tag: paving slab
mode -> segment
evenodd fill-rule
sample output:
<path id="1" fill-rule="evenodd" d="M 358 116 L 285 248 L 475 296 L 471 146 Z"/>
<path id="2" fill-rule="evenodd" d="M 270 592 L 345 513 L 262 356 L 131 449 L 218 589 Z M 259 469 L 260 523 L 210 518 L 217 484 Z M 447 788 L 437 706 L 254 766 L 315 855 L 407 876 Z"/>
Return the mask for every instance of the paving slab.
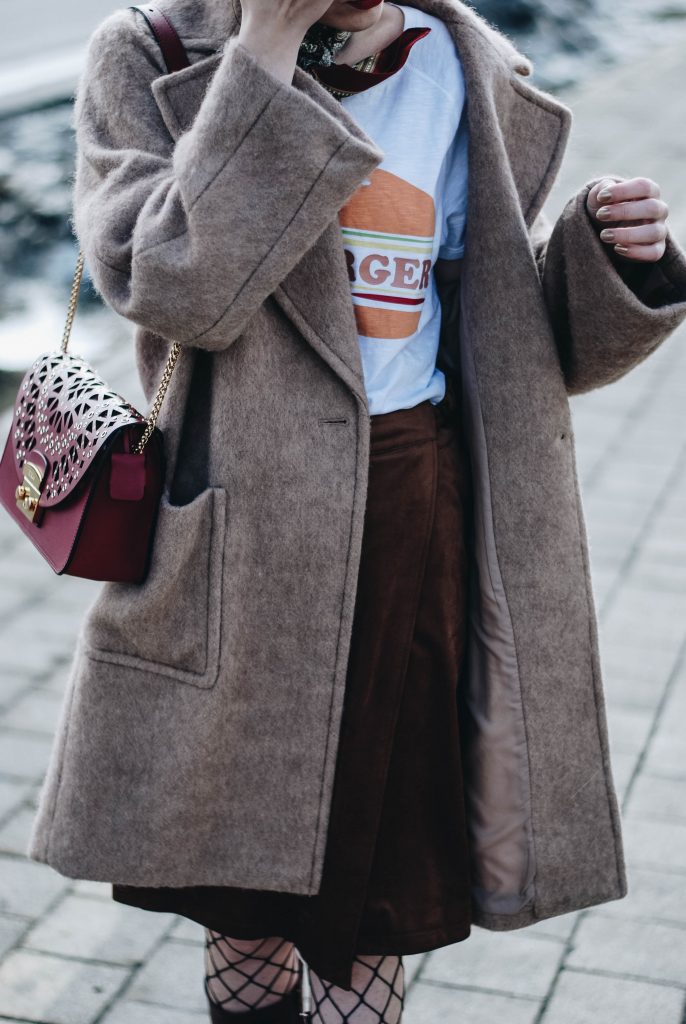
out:
<path id="1" fill-rule="evenodd" d="M 10 814 L 16 811 L 28 797 L 31 791 L 31 784 L 25 781 L 0 778 L 0 823 Z"/>
<path id="2" fill-rule="evenodd" d="M 640 867 L 630 864 L 628 871 L 628 893 L 623 899 L 611 901 L 597 908 L 592 912 L 604 916 L 616 916 L 676 925 L 686 927 L 686 880 L 670 872 Z"/>
<path id="3" fill-rule="evenodd" d="M 499 1021 L 509 1024 L 537 1024 L 540 1004 L 536 1001 L 468 990 L 464 988 L 438 986 L 419 980 L 408 993 L 402 1024 L 494 1024 Z"/>
<path id="4" fill-rule="evenodd" d="M 70 880 L 65 878 L 46 865 L 11 856 L 0 855 L 0 911 L 26 918 L 39 918 L 70 885 Z"/>
<path id="5" fill-rule="evenodd" d="M 527 935 L 554 939 L 563 942 L 567 941 L 583 914 L 583 910 L 559 915 L 537 922 L 526 929 Z"/>
<path id="6" fill-rule="evenodd" d="M 651 775 L 644 769 L 636 779 L 624 808 L 624 818 L 654 819 L 676 822 L 686 823 L 686 779 L 665 778 Z"/>
<path id="7" fill-rule="evenodd" d="M 54 665 L 51 670 L 35 678 L 35 689 L 53 693 L 59 697 L 63 697 L 66 691 L 71 667 L 71 659 L 67 659 L 61 663 Z"/>
<path id="8" fill-rule="evenodd" d="M 20 697 L 25 693 L 30 682 L 30 676 L 20 658 L 17 665 L 8 664 L 6 654 L 3 649 L 0 665 L 0 710 L 4 710 L 10 707 Z"/>
<path id="9" fill-rule="evenodd" d="M 21 807 L 4 822 L 0 829 L 0 853 L 9 853 L 24 857 L 28 848 L 30 834 L 36 810 L 28 804 Z"/>
<path id="10" fill-rule="evenodd" d="M 90 880 L 79 880 L 74 882 L 73 887 L 73 891 L 77 894 L 91 898 L 110 901 L 112 897 L 112 887 L 110 883 Z M 181 921 L 186 920 L 181 918 Z"/>
<path id="11" fill-rule="evenodd" d="M 420 954 L 407 955 L 403 957 L 405 981 L 406 990 L 410 988 L 414 982 L 427 958 L 427 953 L 418 953 Z"/>
<path id="12" fill-rule="evenodd" d="M 165 1006 L 157 1006 L 153 1004 L 136 1002 L 125 1000 L 114 1006 L 102 1019 L 101 1024 L 207 1024 L 208 1016 L 206 1012 L 196 1013 L 186 1010 L 175 1010 Z"/>
<path id="13" fill-rule="evenodd" d="M 25 950 L 16 950 L 9 953 L 0 967 L 0 1005 L 2 1013 L 28 1021 L 36 1021 L 42 1024 L 92 1024 L 126 981 L 129 972 L 120 967 L 82 963 L 78 961 L 49 956 Z"/>
<path id="14" fill-rule="evenodd" d="M 433 951 L 422 969 L 420 979 L 458 986 L 467 986 L 477 989 L 534 999 L 543 998 L 548 991 L 559 968 L 564 951 L 564 943 L 537 936 L 533 937 L 526 929 L 515 933 L 492 933 L 475 927 L 467 940 Z"/>
<path id="15" fill-rule="evenodd" d="M 659 647 L 666 646 L 677 655 L 684 640 L 685 628 L 683 613 L 686 600 L 676 600 L 673 594 L 640 587 L 631 579 L 625 583 L 618 598 L 603 618 L 601 629 L 603 640 L 608 644 L 615 642 L 632 653 L 638 648 L 646 648 L 652 652 Z"/>
<path id="16" fill-rule="evenodd" d="M 624 834 L 627 859 L 631 866 L 640 866 L 657 868 L 676 874 L 682 873 L 686 884 L 686 822 L 649 821 L 631 817 L 624 822 Z"/>
<path id="17" fill-rule="evenodd" d="M 14 947 L 20 940 L 26 931 L 27 925 L 26 921 L 18 918 L 9 916 L 4 914 L 0 914 L 0 959 Z"/>
<path id="18" fill-rule="evenodd" d="M 0 629 L 0 649 L 11 648 L 23 652 L 27 671 L 35 675 L 50 668 L 59 658 L 64 659 L 74 647 L 74 639 L 71 633 L 54 634 L 49 631 L 35 628 L 37 622 L 49 618 L 51 606 L 43 602 L 37 606 L 34 601 L 24 609 L 24 613 L 4 622 Z M 59 591 L 54 599 L 59 601 Z"/>
<path id="19" fill-rule="evenodd" d="M 608 707 L 607 716 L 611 753 L 635 753 L 643 751 L 645 747 L 654 722 L 654 716 L 649 709 L 641 708 L 616 706 Z"/>
<path id="20" fill-rule="evenodd" d="M 0 561 L 0 582 L 4 593 L 15 594 L 17 598 L 22 599 L 27 596 L 35 597 L 53 590 L 55 586 L 55 574 L 18 527 L 8 520 L 7 524 L 10 529 L 7 535 L 11 545 Z"/>
<path id="21" fill-rule="evenodd" d="M 192 920 L 184 917 L 175 917 L 175 922 L 170 932 L 170 938 L 179 941 L 188 942 L 198 944 L 204 944 L 204 930 L 203 926 Z"/>
<path id="22" fill-rule="evenodd" d="M 38 781 L 44 777 L 48 762 L 52 743 L 51 737 L 17 730 L 0 727 L 0 775 L 20 780 Z"/>
<path id="23" fill-rule="evenodd" d="M 575 935 L 573 947 L 566 960 L 566 966 L 596 972 L 667 983 L 686 990 L 686 928 L 660 924 L 650 921 L 638 921 L 614 918 L 592 910 L 581 923 Z"/>
<path id="24" fill-rule="evenodd" d="M 617 648 L 610 650 L 601 641 L 601 670 L 605 694 L 608 705 L 619 707 L 645 708 L 656 713 L 663 698 L 667 681 L 677 662 L 676 656 L 672 651 L 655 654 L 649 650 L 643 651 L 632 651 Z"/>
<path id="25" fill-rule="evenodd" d="M 12 633 L 12 620 L 0 624 L 0 651 L 2 651 L 2 664 L 0 668 L 0 702 L 5 703 L 5 689 L 13 687 L 18 676 L 28 683 L 50 672 L 64 657 L 64 651 L 45 640 L 33 645 L 24 643 L 15 645 Z"/>
<path id="26" fill-rule="evenodd" d="M 623 978 L 613 978 L 574 971 L 564 970 L 559 978 L 554 991 L 539 1024 L 645 1024 L 650 1021 L 659 1024 L 682 1024 L 684 994 L 682 989 Z"/>
<path id="27" fill-rule="evenodd" d="M 647 772 L 664 777 L 686 781 L 686 729 L 681 736 L 671 731 L 667 732 L 660 729 L 652 742 L 648 751 L 644 766 Z"/>
<path id="28" fill-rule="evenodd" d="M 206 999 L 203 986 L 204 974 L 204 954 L 202 949 L 191 944 L 168 941 L 157 948 L 145 965 L 136 975 L 126 994 L 127 999 L 195 1012 L 206 1012 Z"/>
<path id="29" fill-rule="evenodd" d="M 640 761 L 640 755 L 636 754 L 618 753 L 616 752 L 612 754 L 611 763 L 611 770 L 618 798 L 621 803 L 629 789 L 634 778 Z"/>
<path id="30" fill-rule="evenodd" d="M 149 956 L 172 926 L 174 919 L 171 915 L 146 912 L 111 901 L 107 903 L 70 892 L 28 932 L 22 944 L 26 948 L 57 955 L 126 966 L 133 966 L 142 962 Z"/>
<path id="31" fill-rule="evenodd" d="M 0 726 L 7 728 L 40 733 L 52 737 L 55 731 L 61 705 L 61 700 L 59 696 L 48 691 L 30 690 L 13 703 L 11 707 L 0 716 Z"/>

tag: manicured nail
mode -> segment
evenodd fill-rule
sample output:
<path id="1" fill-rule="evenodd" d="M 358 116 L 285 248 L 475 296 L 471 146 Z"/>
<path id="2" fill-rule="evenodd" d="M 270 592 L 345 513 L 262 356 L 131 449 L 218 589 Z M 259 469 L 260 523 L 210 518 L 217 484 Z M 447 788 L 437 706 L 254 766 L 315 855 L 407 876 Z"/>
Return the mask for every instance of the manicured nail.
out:
<path id="1" fill-rule="evenodd" d="M 606 206 L 602 206 L 597 212 L 596 216 L 600 219 L 610 219 L 612 215 L 612 210 Z"/>
<path id="2" fill-rule="evenodd" d="M 625 254 L 629 252 L 629 248 L 626 246 L 620 244 L 616 244 L 614 248 L 616 252 L 620 253 L 621 254 Z"/>
<path id="3" fill-rule="evenodd" d="M 598 193 L 598 199 L 602 202 L 608 202 L 612 200 L 612 194 L 611 189 L 606 187 L 602 191 Z"/>
<path id="4" fill-rule="evenodd" d="M 615 242 L 615 231 L 608 229 L 603 229 L 600 233 L 600 237 L 603 241 L 608 242 Z"/>

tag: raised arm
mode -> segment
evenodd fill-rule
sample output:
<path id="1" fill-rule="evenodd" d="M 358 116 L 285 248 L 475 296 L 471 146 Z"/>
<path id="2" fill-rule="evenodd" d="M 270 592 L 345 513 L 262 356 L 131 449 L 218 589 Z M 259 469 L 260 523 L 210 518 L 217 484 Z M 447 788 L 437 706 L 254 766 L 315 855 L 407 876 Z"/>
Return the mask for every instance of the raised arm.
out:
<path id="1" fill-rule="evenodd" d="M 383 158 L 383 153 L 342 108 L 335 115 L 289 82 L 285 63 L 269 68 L 257 43 L 254 53 L 236 37 L 228 39 L 190 127 L 175 142 L 166 126 L 151 86 L 163 73 L 156 42 L 142 19 L 129 9 L 111 15 L 91 37 L 75 108 L 77 163 L 74 196 L 74 224 L 98 292 L 117 312 L 157 334 L 180 343 L 212 350 L 226 348 L 240 335 L 247 321 L 311 246 L 365 177 Z M 178 100 L 193 99 L 204 61 L 169 76 Z"/>

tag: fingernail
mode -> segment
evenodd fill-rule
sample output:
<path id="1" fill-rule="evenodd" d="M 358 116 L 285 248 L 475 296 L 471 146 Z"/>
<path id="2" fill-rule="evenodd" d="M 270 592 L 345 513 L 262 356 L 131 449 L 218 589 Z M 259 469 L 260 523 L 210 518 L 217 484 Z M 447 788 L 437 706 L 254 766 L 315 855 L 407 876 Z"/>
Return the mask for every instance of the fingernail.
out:
<path id="1" fill-rule="evenodd" d="M 602 202 L 607 202 L 611 201 L 612 197 L 612 193 L 609 188 L 605 188 L 600 192 L 598 194 L 598 199 Z"/>
<path id="2" fill-rule="evenodd" d="M 600 237 L 603 241 L 610 242 L 614 242 L 615 238 L 615 232 L 609 229 L 603 229 L 600 233 Z"/>
<path id="3" fill-rule="evenodd" d="M 616 252 L 620 253 L 621 254 L 625 254 L 629 252 L 629 248 L 626 246 L 620 244 L 616 244 L 614 248 Z"/>
<path id="4" fill-rule="evenodd" d="M 606 206 L 602 206 L 597 212 L 596 216 L 600 219 L 610 219 L 612 215 L 612 210 Z"/>

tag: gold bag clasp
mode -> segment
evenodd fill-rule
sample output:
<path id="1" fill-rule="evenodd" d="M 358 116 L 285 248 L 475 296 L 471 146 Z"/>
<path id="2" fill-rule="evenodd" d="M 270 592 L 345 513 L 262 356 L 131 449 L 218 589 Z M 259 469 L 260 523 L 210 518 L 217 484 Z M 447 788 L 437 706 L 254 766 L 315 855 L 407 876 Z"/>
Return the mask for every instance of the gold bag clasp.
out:
<path id="1" fill-rule="evenodd" d="M 23 463 L 23 483 L 17 486 L 15 493 L 17 507 L 22 511 L 29 521 L 33 522 L 37 512 L 43 478 L 45 471 L 27 459 Z"/>

